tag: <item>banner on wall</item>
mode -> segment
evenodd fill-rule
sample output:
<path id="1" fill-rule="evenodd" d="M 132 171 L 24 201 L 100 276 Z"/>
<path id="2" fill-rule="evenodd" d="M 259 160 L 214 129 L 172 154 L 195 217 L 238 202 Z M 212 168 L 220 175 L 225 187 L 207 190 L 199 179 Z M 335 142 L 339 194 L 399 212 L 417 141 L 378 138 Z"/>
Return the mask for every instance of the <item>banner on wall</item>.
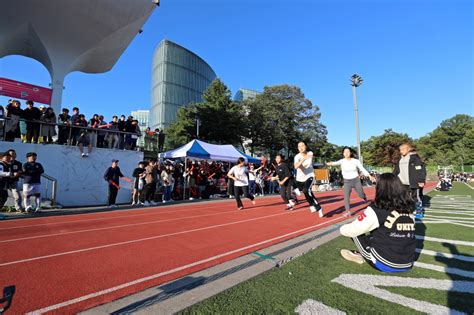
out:
<path id="1" fill-rule="evenodd" d="M 52 89 L 34 85 L 22 82 L 0 77 L 0 95 L 18 99 L 29 100 L 39 103 L 44 104 L 50 105 L 51 101 L 52 93 Z"/>

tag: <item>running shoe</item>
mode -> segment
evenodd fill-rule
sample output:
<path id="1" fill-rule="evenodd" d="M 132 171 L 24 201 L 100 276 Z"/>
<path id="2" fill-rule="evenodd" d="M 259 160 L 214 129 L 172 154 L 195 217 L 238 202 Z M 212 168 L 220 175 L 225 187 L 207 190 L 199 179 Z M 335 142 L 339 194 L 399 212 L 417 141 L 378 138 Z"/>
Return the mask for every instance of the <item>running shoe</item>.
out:
<path id="1" fill-rule="evenodd" d="M 32 206 L 28 206 L 27 208 L 26 206 L 25 212 L 28 213 L 32 211 L 33 209 L 33 207 Z"/>
<path id="2" fill-rule="evenodd" d="M 243 210 L 243 207 L 238 207 L 238 210 Z"/>
<path id="3" fill-rule="evenodd" d="M 291 204 L 287 204 L 285 210 L 286 211 L 292 211 L 294 209 L 292 205 Z"/>
<path id="4" fill-rule="evenodd" d="M 346 210 L 343 215 L 345 217 L 351 217 L 351 214 L 350 210 Z"/>
<path id="5" fill-rule="evenodd" d="M 356 262 L 354 263 L 362 264 L 364 263 L 364 259 L 360 253 L 354 250 L 351 251 L 351 250 L 342 249 L 340 253 L 343 258 L 349 261 Z"/>
<path id="6" fill-rule="evenodd" d="M 42 209 L 40 207 L 36 207 L 34 211 L 34 213 L 36 213 L 40 211 Z"/>
<path id="7" fill-rule="evenodd" d="M 292 208 L 293 207 L 295 206 L 295 202 L 294 202 L 291 200 L 289 200 L 289 204 Z"/>

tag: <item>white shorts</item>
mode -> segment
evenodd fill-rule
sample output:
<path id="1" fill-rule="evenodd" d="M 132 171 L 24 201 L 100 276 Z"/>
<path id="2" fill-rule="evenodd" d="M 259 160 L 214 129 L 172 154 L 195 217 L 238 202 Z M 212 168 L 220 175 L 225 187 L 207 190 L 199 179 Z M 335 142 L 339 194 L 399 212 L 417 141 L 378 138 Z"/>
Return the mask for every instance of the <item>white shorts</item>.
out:
<path id="1" fill-rule="evenodd" d="M 26 196 L 30 196 L 41 193 L 41 184 L 23 184 L 23 194 Z"/>

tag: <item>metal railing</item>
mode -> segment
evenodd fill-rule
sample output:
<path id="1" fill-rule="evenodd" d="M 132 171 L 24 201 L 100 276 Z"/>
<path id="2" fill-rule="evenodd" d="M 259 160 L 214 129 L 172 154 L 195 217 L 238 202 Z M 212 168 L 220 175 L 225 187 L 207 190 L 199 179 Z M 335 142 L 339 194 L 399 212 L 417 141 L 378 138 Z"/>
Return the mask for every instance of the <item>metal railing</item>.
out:
<path id="1" fill-rule="evenodd" d="M 98 147 L 99 136 L 103 136 L 105 138 L 110 135 L 115 135 L 120 139 L 112 139 L 113 142 L 118 141 L 118 145 L 125 144 L 125 140 L 128 136 L 136 141 L 142 134 L 135 132 L 126 132 L 107 128 L 111 125 L 108 123 L 95 128 L 91 127 L 86 127 L 75 125 L 70 123 L 64 124 L 46 122 L 39 120 L 26 120 L 21 118 L 15 121 L 16 126 L 11 130 L 16 131 L 18 128 L 22 136 L 21 129 L 22 129 L 20 125 L 23 122 L 27 124 L 34 124 L 39 125 L 39 129 L 36 129 L 35 138 L 35 143 L 39 142 L 39 139 L 43 138 L 42 133 L 44 126 L 51 126 L 55 128 L 56 133 L 55 137 L 57 137 L 59 142 L 61 140 L 66 140 L 63 144 L 75 146 L 80 136 L 82 130 L 86 130 L 88 133 L 93 135 L 94 142 L 91 146 Z M 9 121 L 13 119 L 9 117 L 0 117 L 0 140 L 5 140 L 7 136 L 7 132 L 6 130 Z M 60 134 L 65 131 L 67 132 L 67 139 L 60 138 Z M 99 146 L 106 148 L 111 146 Z M 123 143 L 119 142 L 123 139 Z M 116 144 L 113 148 L 117 148 Z M 122 135 L 122 137 L 118 136 Z"/>
<path id="2" fill-rule="evenodd" d="M 57 194 L 57 179 L 44 173 L 40 176 L 48 181 L 46 181 L 45 190 L 45 195 L 48 196 L 49 186 L 51 186 L 51 207 L 55 207 L 56 206 Z"/>

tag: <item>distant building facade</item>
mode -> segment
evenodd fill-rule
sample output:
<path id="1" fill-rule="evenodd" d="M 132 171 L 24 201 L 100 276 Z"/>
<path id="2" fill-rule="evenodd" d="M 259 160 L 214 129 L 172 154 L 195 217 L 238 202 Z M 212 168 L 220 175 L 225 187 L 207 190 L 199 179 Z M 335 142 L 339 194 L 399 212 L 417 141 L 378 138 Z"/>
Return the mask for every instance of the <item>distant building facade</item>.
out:
<path id="1" fill-rule="evenodd" d="M 149 110 L 139 110 L 135 111 L 132 111 L 130 115 L 134 117 L 134 119 L 138 120 L 139 125 L 141 133 L 142 133 L 141 138 L 140 136 L 136 144 L 140 147 L 144 147 L 145 143 L 144 138 L 145 138 L 145 134 L 144 133 L 146 129 L 149 125 Z"/>
<path id="2" fill-rule="evenodd" d="M 163 40 L 159 44 L 154 52 L 152 66 L 151 93 L 151 105 L 149 119 L 149 126 L 153 129 L 157 128 L 162 129 L 166 128 L 176 119 L 179 108 L 188 105 L 189 103 L 202 101 L 202 94 L 216 77 L 216 75 L 212 68 L 201 58 L 189 50 L 179 45 L 168 40 Z"/>
<path id="3" fill-rule="evenodd" d="M 262 93 L 260 92 L 248 89 L 240 88 L 236 93 L 234 97 L 234 101 L 239 102 L 241 102 L 250 98 L 255 98 L 258 94 Z"/>

